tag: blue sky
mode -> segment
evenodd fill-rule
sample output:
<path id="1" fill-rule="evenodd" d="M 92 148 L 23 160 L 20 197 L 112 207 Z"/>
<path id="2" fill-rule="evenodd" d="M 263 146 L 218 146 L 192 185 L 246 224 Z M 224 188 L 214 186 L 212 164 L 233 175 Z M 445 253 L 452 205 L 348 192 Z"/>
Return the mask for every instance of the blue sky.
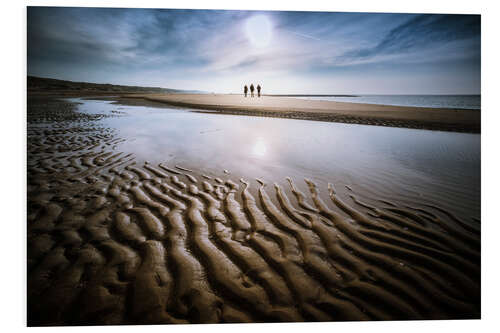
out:
<path id="1" fill-rule="evenodd" d="M 453 15 L 315 12 L 133 9 L 43 7 L 28 7 L 27 26 L 28 75 L 79 81 L 201 90 L 219 92 L 240 92 L 243 83 L 261 83 L 266 93 L 370 94 L 480 94 L 480 68 L 481 48 L 480 15 Z"/>

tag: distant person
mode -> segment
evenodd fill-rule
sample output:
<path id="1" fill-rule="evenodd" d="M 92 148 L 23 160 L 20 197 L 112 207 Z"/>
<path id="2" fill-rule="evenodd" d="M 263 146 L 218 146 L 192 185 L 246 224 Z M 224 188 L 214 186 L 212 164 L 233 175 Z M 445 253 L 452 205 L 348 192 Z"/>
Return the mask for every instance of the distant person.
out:
<path id="1" fill-rule="evenodd" d="M 258 97 L 262 96 L 261 95 L 261 88 L 260 84 L 258 85 L 257 86 Z"/>
<path id="2" fill-rule="evenodd" d="M 246 98 L 247 96 L 248 88 L 246 84 L 244 87 L 244 94 Z"/>
<path id="3" fill-rule="evenodd" d="M 251 97 L 254 97 L 254 87 L 253 82 L 250 86 Z"/>

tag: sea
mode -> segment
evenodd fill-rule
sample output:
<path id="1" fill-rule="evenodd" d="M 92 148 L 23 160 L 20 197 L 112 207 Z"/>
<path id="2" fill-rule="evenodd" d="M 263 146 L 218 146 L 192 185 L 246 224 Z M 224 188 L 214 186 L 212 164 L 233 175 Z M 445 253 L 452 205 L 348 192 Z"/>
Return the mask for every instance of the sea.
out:
<path id="1" fill-rule="evenodd" d="M 404 106 L 439 108 L 464 109 L 472 109 L 481 110 L 481 95 L 367 95 L 345 96 L 332 96 L 304 95 L 299 97 L 292 97 L 295 98 L 314 100 L 320 100 L 344 102 L 356 103 L 375 104 L 383 105 Z"/>

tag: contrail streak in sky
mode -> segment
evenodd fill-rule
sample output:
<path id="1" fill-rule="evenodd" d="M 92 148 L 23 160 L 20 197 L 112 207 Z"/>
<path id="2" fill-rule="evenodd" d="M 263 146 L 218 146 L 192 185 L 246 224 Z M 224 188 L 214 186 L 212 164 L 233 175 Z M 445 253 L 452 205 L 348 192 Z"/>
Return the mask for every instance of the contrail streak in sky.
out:
<path id="1" fill-rule="evenodd" d="M 299 36 L 302 37 L 315 40 L 317 41 L 321 41 L 322 40 L 315 37 L 308 35 L 292 31 L 287 29 L 282 29 L 284 30 L 291 33 Z"/>

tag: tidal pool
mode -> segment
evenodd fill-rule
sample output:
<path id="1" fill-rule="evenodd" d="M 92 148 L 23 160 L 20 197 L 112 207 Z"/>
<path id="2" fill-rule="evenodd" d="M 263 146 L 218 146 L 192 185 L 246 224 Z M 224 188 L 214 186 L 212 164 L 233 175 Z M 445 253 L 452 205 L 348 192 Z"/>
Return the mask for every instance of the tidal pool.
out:
<path id="1" fill-rule="evenodd" d="M 114 129 L 117 136 L 125 139 L 117 149 L 134 155 L 139 160 L 170 165 L 181 165 L 202 173 L 216 175 L 228 170 L 232 177 L 250 179 L 260 178 L 268 182 L 284 183 L 287 176 L 299 183 L 305 177 L 321 183 L 332 183 L 339 189 L 349 189 L 366 198 L 389 201 L 394 201 L 418 208 L 427 205 L 438 205 L 468 220 L 472 218 L 480 219 L 480 135 L 459 133 L 299 120 L 227 115 L 195 112 L 186 109 L 120 105 L 109 101 L 82 99 L 69 99 L 79 103 L 79 111 L 83 112 L 118 115 L 100 120 L 100 124 Z"/>

